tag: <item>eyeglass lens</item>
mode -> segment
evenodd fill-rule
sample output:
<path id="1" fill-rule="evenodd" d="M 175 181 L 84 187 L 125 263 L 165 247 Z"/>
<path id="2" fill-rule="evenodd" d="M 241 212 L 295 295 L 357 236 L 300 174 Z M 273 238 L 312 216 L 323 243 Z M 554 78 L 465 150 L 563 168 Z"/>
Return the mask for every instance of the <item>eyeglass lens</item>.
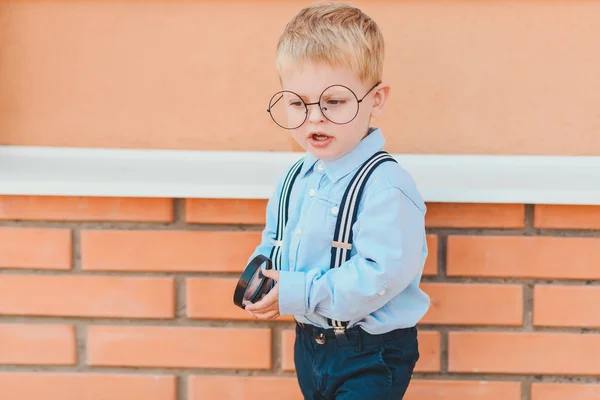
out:
<path id="1" fill-rule="evenodd" d="M 336 85 L 328 88 L 321 94 L 318 104 L 324 117 L 336 124 L 345 124 L 350 122 L 356 117 L 359 107 L 359 102 L 355 94 L 349 89 L 343 86 Z M 308 111 L 307 104 L 296 93 L 289 91 L 281 91 L 273 96 L 269 104 L 269 111 L 274 121 L 280 126 L 287 129 L 295 129 L 302 125 L 305 121 L 308 115 Z"/>

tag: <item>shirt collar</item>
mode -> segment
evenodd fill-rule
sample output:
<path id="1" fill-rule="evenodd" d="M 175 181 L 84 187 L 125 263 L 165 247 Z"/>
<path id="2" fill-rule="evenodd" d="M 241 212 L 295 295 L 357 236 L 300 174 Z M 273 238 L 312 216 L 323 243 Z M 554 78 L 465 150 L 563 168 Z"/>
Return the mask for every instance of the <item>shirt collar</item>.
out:
<path id="1" fill-rule="evenodd" d="M 375 153 L 383 148 L 385 140 L 381 131 L 379 128 L 375 128 L 368 136 L 361 140 L 355 148 L 343 156 L 335 160 L 327 161 L 321 161 L 311 153 L 307 152 L 303 164 L 300 174 L 302 176 L 306 175 L 314 166 L 318 162 L 322 163 L 324 167 L 324 172 L 330 181 L 335 182 L 342 178 L 361 165 Z"/>

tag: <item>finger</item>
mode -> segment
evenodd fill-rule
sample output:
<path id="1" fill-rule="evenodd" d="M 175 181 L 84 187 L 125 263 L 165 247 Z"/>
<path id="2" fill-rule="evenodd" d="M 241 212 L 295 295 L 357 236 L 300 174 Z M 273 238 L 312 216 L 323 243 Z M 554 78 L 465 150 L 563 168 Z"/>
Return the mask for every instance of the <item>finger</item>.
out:
<path id="1" fill-rule="evenodd" d="M 276 310 L 278 309 L 278 304 L 274 303 L 269 304 L 265 305 L 264 306 L 258 303 L 252 304 L 252 308 L 248 309 L 252 312 L 255 314 L 263 314 L 269 311 Z M 250 306 L 247 306 L 247 310 Z"/>
<path id="2" fill-rule="evenodd" d="M 261 309 L 270 307 L 273 304 L 277 302 L 278 295 L 279 294 L 271 290 L 264 298 L 257 302 L 249 305 L 245 308 L 252 310 L 250 311 L 256 311 Z"/>
<path id="3" fill-rule="evenodd" d="M 278 305 L 277 301 L 272 303 L 266 304 L 263 306 L 264 305 L 257 303 L 253 305 L 258 307 L 255 309 L 250 310 L 255 313 L 264 313 L 273 310 L 278 310 Z"/>
<path id="4" fill-rule="evenodd" d="M 248 312 L 254 313 L 256 312 L 263 311 L 263 308 L 258 305 L 260 304 L 256 303 L 248 303 L 245 308 Z"/>
<path id="5" fill-rule="evenodd" d="M 262 273 L 265 276 L 276 281 L 278 281 L 279 277 L 279 272 L 275 270 L 270 269 L 268 270 L 263 270 Z"/>
<path id="6" fill-rule="evenodd" d="M 274 319 L 278 317 L 279 316 L 279 312 L 276 310 L 272 310 L 264 313 L 256 313 L 256 317 L 259 319 L 266 319 L 266 320 L 270 319 Z"/>
<path id="7" fill-rule="evenodd" d="M 271 315 L 266 318 L 268 320 L 273 320 L 277 319 L 280 315 L 279 312 L 275 312 L 275 313 Z"/>
<path id="8" fill-rule="evenodd" d="M 246 308 L 251 310 L 252 311 L 256 311 L 260 309 L 266 308 L 277 302 L 278 298 L 278 291 L 276 290 L 272 290 L 268 294 L 261 299 L 255 303 L 250 303 L 250 304 L 246 306 Z"/>

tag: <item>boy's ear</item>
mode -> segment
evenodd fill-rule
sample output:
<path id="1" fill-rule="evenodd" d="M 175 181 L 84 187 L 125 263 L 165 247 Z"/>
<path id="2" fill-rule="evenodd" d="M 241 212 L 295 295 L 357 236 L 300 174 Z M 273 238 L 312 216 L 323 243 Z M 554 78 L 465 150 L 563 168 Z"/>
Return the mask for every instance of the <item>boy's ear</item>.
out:
<path id="1" fill-rule="evenodd" d="M 377 87 L 375 92 L 374 97 L 373 107 L 371 111 L 371 116 L 376 118 L 380 116 L 386 103 L 389 96 L 390 90 L 390 86 L 387 82 L 383 82 Z"/>

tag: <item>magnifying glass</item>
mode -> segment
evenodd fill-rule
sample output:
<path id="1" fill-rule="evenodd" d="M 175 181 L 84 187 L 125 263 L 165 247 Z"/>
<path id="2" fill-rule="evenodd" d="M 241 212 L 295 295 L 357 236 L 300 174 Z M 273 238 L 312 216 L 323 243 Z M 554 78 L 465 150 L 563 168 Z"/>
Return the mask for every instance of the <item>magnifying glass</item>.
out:
<path id="1" fill-rule="evenodd" d="M 244 270 L 240 277 L 234 292 L 233 299 L 234 304 L 244 310 L 247 303 L 253 303 L 260 299 L 262 296 L 267 294 L 274 285 L 273 279 L 267 277 L 262 274 L 262 269 L 272 269 L 272 261 L 267 257 L 260 254 L 253 258 Z"/>

